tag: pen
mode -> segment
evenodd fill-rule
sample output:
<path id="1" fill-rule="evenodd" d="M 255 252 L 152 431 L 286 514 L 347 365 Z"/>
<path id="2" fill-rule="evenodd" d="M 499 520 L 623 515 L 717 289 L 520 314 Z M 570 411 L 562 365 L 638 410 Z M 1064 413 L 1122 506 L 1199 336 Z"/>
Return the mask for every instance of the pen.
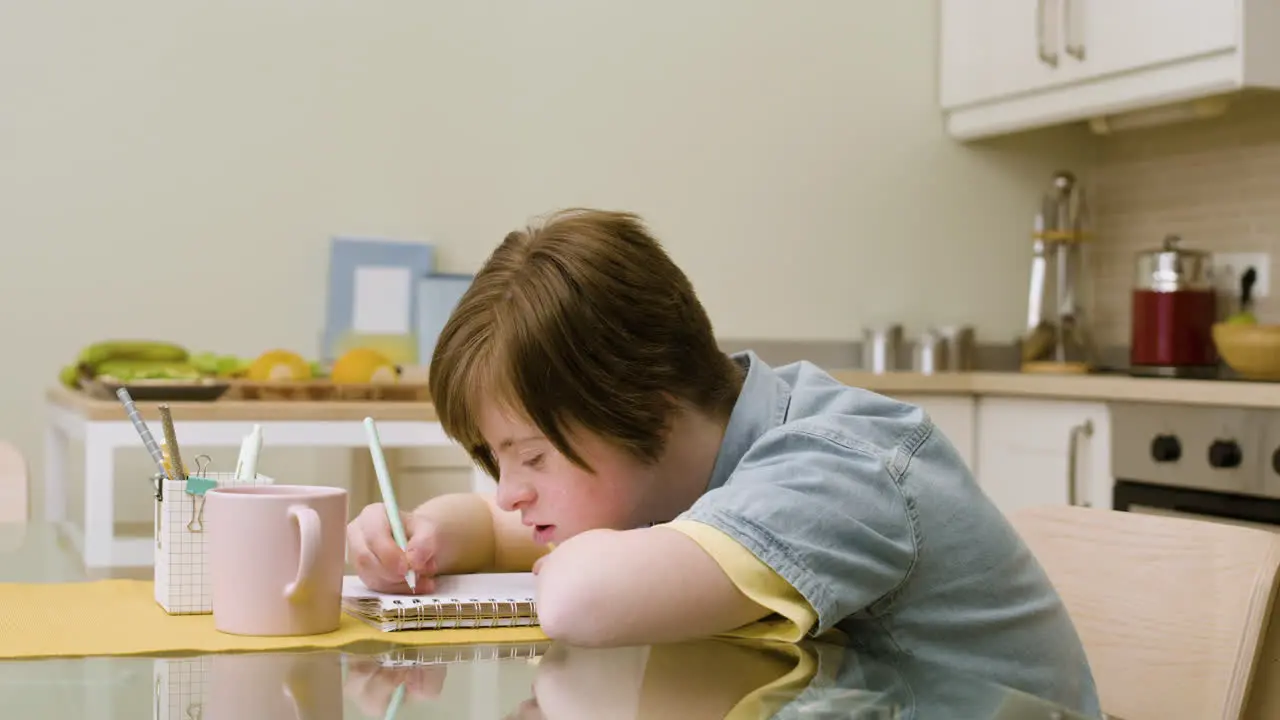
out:
<path id="1" fill-rule="evenodd" d="M 254 424 L 250 434 L 243 439 L 234 475 L 236 480 L 251 480 L 257 477 L 257 465 L 262 443 L 262 432 L 260 424 Z"/>
<path id="2" fill-rule="evenodd" d="M 169 406 L 165 403 L 158 406 L 161 417 L 166 446 L 169 451 L 172 472 L 171 479 L 177 481 L 182 481 L 186 479 L 185 469 L 182 462 Z"/>
<path id="3" fill-rule="evenodd" d="M 167 477 L 169 474 L 165 466 L 163 454 L 146 424 L 140 416 L 131 396 L 126 388 L 120 387 L 116 393 L 135 429 L 141 438 L 144 445 L 162 475 Z"/>
<path id="4" fill-rule="evenodd" d="M 370 450 L 384 505 L 395 541 L 402 551 L 406 549 L 407 540 L 392 486 L 385 458 L 375 423 L 371 417 L 365 417 L 364 424 L 369 442 Z M 416 588 L 416 573 L 410 568 L 405 577 L 411 592 Z"/>

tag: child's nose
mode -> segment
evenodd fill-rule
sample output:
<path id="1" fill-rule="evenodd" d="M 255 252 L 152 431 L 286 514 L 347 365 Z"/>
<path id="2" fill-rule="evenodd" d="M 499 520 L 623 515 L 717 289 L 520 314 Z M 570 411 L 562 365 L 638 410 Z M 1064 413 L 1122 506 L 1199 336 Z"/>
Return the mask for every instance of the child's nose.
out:
<path id="1" fill-rule="evenodd" d="M 535 495 L 532 485 L 510 477 L 505 478 L 500 476 L 496 494 L 497 505 L 501 509 L 508 512 L 516 510 L 532 501 Z"/>

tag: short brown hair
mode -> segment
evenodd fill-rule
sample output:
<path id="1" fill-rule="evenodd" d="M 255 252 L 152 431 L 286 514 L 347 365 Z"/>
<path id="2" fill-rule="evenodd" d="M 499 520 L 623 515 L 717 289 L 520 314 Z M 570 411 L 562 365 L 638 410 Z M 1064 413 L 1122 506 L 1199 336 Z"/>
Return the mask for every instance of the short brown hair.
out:
<path id="1" fill-rule="evenodd" d="M 571 425 L 593 433 L 646 461 L 656 461 L 664 448 L 665 432 L 680 400 L 719 417 L 728 417 L 742 383 L 740 368 L 718 347 L 710 321 L 689 281 L 635 214 L 585 209 L 559 211 L 523 230 L 511 232 L 492 253 L 442 329 L 429 366 L 430 393 L 445 433 L 458 442 L 494 479 L 499 476 L 496 458 L 478 430 L 479 403 L 487 400 L 533 424 L 572 462 L 591 471 L 567 439 Z"/>

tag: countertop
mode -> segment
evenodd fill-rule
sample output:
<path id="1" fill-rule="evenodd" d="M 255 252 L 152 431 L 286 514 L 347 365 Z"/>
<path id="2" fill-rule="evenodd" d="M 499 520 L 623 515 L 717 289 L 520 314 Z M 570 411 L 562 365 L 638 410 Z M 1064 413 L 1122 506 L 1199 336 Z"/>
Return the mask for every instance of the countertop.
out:
<path id="1" fill-rule="evenodd" d="M 889 395 L 924 394 L 1019 397 L 1095 401 L 1118 401 L 1168 404 L 1280 409 L 1280 383 L 1233 380 L 1198 380 L 1136 377 L 1118 374 L 1056 375 L 1009 372 L 958 372 L 927 375 L 909 372 L 878 374 L 857 370 L 833 370 L 830 374 L 843 383 Z"/>
<path id="2" fill-rule="evenodd" d="M 368 416 L 375 416 L 381 421 L 434 422 L 438 419 L 431 402 L 410 402 L 279 400 L 254 400 L 220 399 L 215 401 L 175 401 L 168 403 L 175 418 L 191 421 L 359 421 Z M 63 386 L 52 386 L 46 392 L 46 402 L 89 421 L 126 421 L 127 417 L 118 401 L 99 399 Z M 159 422 L 158 402 L 138 401 L 135 404 L 143 420 Z"/>
<path id="3" fill-rule="evenodd" d="M 1089 401 L 1117 401 L 1244 408 L 1280 409 L 1280 382 L 1254 382 L 1238 380 L 1201 380 L 1134 377 L 1121 374 L 1056 375 L 1009 372 L 950 372 L 928 375 L 911 372 L 877 374 L 860 370 L 837 369 L 828 371 L 841 382 L 888 395 L 923 395 L 997 396 Z M 188 420 L 358 420 L 370 415 L 389 420 L 433 422 L 437 418 L 431 402 L 281 401 L 220 400 L 211 402 L 171 402 L 174 413 Z M 62 387 L 52 387 L 46 394 L 47 401 L 90 420 L 120 420 L 125 418 L 118 402 L 94 399 Z M 148 420 L 158 419 L 155 402 L 137 402 L 140 413 Z"/>

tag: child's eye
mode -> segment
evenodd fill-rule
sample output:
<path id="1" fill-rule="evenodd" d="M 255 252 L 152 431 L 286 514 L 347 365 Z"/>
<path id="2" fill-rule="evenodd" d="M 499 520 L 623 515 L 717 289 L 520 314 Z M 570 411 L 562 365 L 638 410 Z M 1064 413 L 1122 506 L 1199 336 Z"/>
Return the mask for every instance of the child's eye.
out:
<path id="1" fill-rule="evenodd" d="M 541 454 L 536 455 L 525 460 L 523 464 L 527 467 L 534 468 L 538 468 L 542 466 L 545 455 L 540 453 Z"/>

